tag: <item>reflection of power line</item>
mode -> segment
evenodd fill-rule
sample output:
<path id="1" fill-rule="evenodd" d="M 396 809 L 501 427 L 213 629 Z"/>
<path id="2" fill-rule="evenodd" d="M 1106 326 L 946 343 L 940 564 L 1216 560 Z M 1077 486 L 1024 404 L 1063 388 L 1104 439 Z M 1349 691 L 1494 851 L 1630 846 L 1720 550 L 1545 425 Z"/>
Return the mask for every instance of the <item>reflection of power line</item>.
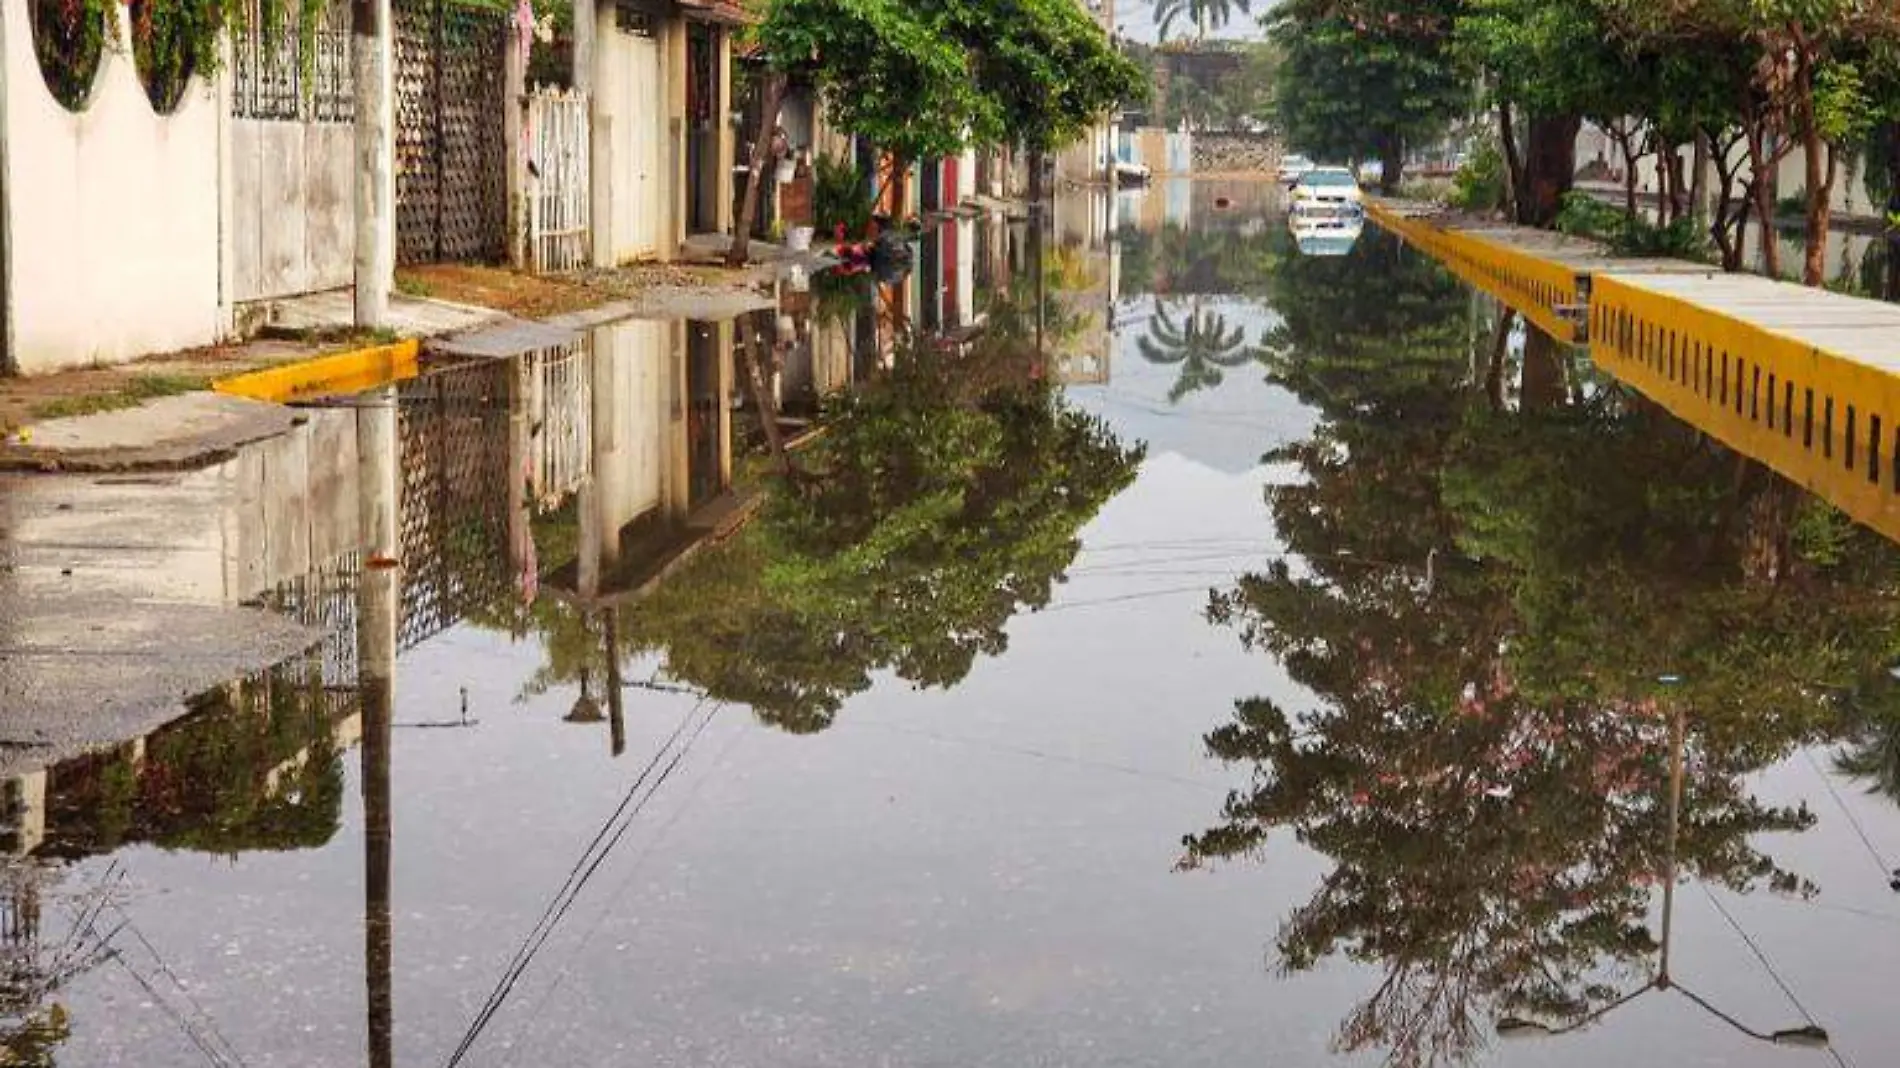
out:
<path id="1" fill-rule="evenodd" d="M 671 816 L 657 829 L 644 848 L 629 861 L 627 872 L 618 886 L 606 896 L 608 904 L 576 941 L 577 947 L 591 944 L 594 936 L 613 911 L 613 903 L 626 899 L 626 891 L 641 870 L 645 861 L 666 838 L 686 813 L 711 777 L 703 776 L 696 780 Z M 572 971 L 574 961 L 570 958 L 525 1015 L 529 1023 L 539 1018 L 543 1007 L 564 984 Z M 714 765 L 721 764 L 745 733 L 732 732 L 711 759 Z M 504 1068 L 515 1063 L 526 1044 L 517 1040 L 504 1064 Z"/>
<path id="2" fill-rule="evenodd" d="M 1739 937 L 1790 1004 L 1806 1022 L 1804 1026 L 1765 1031 L 1755 1029 L 1678 983 L 1671 968 L 1671 955 L 1675 893 L 1678 876 L 1678 845 L 1686 750 L 1686 716 L 1679 706 L 1671 708 L 1670 725 L 1671 734 L 1668 797 L 1668 833 L 1663 875 L 1661 937 L 1658 969 L 1648 982 L 1568 1024 L 1555 1026 L 1522 1017 L 1508 1016 L 1496 1022 L 1498 1037 L 1518 1039 L 1564 1035 L 1588 1026 L 1653 990 L 1676 990 L 1692 1003 L 1736 1031 L 1755 1040 L 1782 1046 L 1826 1049 L 1840 1068 L 1847 1068 L 1843 1055 L 1832 1044 L 1831 1038 L 1776 968 L 1758 942 L 1741 926 L 1705 881 L 1696 880 L 1710 902 Z M 1672 686 L 1681 680 L 1675 675 L 1663 675 L 1658 681 Z"/>
<path id="3" fill-rule="evenodd" d="M 687 728 L 709 700 L 703 698 L 689 710 L 632 783 L 612 814 L 604 821 L 517 950 L 446 1063 L 451 1068 L 462 1061 L 512 993 L 516 985 L 582 892 L 652 798 L 673 774 L 723 704 L 711 704 L 689 734 Z"/>
<path id="4" fill-rule="evenodd" d="M 1824 1042 L 1826 1033 L 1796 994 L 1789 983 L 1780 973 L 1757 942 L 1742 926 L 1709 887 L 1706 882 L 1701 882 L 1701 887 L 1710 902 L 1747 947 L 1766 973 L 1782 992 L 1788 1001 L 1807 1022 L 1810 1032 L 1821 1035 Z M 1845 1065 L 1844 1056 L 1829 1043 L 1827 1047 L 1837 1064 Z M 1695 1000 L 1701 1000 L 1690 995 Z"/>
<path id="5" fill-rule="evenodd" d="M 173 1003 L 172 996 L 132 963 L 120 948 L 110 949 L 109 956 L 125 970 L 212 1065 L 244 1065 L 243 1059 L 217 1026 L 213 1017 L 192 994 L 153 943 L 149 941 L 123 907 L 114 902 L 112 907 L 122 919 L 121 929 L 130 933 L 149 957 L 156 970 L 184 1002 L 184 1009 Z"/>
<path id="6" fill-rule="evenodd" d="M 1113 772 L 1137 778 L 1183 786 L 1202 791 L 1226 792 L 1226 786 L 1134 766 L 1094 760 L 993 740 L 946 735 L 926 730 L 870 720 L 856 720 L 852 726 L 912 736 L 942 743 L 1005 753 L 1092 770 Z"/>
<path id="7" fill-rule="evenodd" d="M 1216 588 L 1203 583 L 1195 585 L 1136 592 L 1123 595 L 1065 602 L 1046 608 L 1035 614 L 1044 615 L 1084 608 L 1186 595 L 1190 593 L 1209 594 Z"/>
<path id="8" fill-rule="evenodd" d="M 1893 888 L 1900 891 L 1900 871 L 1894 871 L 1874 844 L 1864 826 L 1848 807 L 1831 780 L 1815 759 L 1810 748 L 1804 747 L 1800 750 L 1810 767 L 1820 779 L 1838 809 L 1850 825 L 1884 878 L 1891 878 Z"/>
<path id="9" fill-rule="evenodd" d="M 1130 551 L 1163 548 L 1191 548 L 1216 545 L 1233 546 L 1257 545 L 1258 537 L 1245 535 L 1215 537 L 1172 539 L 1138 540 L 1123 542 L 1097 543 L 1084 543 L 1083 554 L 1115 551 Z"/>

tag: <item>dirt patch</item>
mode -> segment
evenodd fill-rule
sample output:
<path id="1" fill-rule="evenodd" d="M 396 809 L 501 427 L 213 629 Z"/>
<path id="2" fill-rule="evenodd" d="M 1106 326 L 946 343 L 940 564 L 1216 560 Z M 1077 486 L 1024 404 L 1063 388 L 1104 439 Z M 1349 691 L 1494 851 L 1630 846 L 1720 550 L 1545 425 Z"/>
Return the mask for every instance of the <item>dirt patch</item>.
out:
<path id="1" fill-rule="evenodd" d="M 490 308 L 522 318 L 543 319 L 584 310 L 607 303 L 643 296 L 658 290 L 676 290 L 750 292 L 755 287 L 752 273 L 708 266 L 639 264 L 613 269 L 593 269 L 557 276 L 528 274 L 503 268 L 466 265 L 434 265 L 403 269 L 398 276 L 398 288 L 407 294 Z"/>

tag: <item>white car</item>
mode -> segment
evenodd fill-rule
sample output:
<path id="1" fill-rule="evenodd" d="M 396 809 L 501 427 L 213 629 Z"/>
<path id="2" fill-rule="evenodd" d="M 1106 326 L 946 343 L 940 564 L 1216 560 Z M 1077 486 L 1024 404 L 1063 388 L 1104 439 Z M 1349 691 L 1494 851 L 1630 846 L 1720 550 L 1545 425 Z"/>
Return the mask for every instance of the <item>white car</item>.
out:
<path id="1" fill-rule="evenodd" d="M 1305 156 L 1296 154 L 1283 157 L 1278 172 L 1278 181 L 1291 188 L 1305 175 L 1315 169 L 1315 164 Z"/>
<path id="2" fill-rule="evenodd" d="M 1295 240 L 1297 251 L 1304 257 L 1337 257 L 1349 254 L 1364 230 L 1364 214 L 1360 209 L 1347 205 L 1324 204 L 1310 201 L 1295 206 L 1289 211 L 1288 226 Z"/>
<path id="3" fill-rule="evenodd" d="M 1343 167 L 1316 167 L 1300 177 L 1292 188 L 1291 199 L 1295 205 L 1309 201 L 1325 204 L 1362 204 L 1364 198 L 1357 179 L 1351 170 Z"/>

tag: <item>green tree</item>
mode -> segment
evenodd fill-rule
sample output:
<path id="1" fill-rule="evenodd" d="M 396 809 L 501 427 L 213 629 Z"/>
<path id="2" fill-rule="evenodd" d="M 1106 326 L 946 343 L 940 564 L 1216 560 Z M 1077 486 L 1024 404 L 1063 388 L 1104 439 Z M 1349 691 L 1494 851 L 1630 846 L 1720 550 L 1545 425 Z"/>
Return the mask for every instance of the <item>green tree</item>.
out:
<path id="1" fill-rule="evenodd" d="M 1145 101 L 1150 88 L 1146 71 L 1120 52 L 1102 28 L 1074 0 L 931 0 L 941 10 L 935 21 L 969 52 L 983 118 L 972 126 L 971 136 L 978 142 L 1021 146 L 1030 160 L 1031 201 L 1042 200 L 1042 156 L 1077 141 L 1108 113 L 1125 103 Z"/>
<path id="2" fill-rule="evenodd" d="M 805 81 L 823 94 L 833 122 L 866 138 L 903 160 L 950 154 L 962 148 L 967 130 L 994 125 L 993 108 L 986 103 L 972 80 L 968 56 L 925 9 L 886 0 L 770 0 L 751 32 L 767 68 L 762 88 L 763 114 L 777 114 L 790 79 Z M 758 138 L 728 262 L 744 263 L 769 139 Z"/>
<path id="3" fill-rule="evenodd" d="M 1208 30 L 1221 28 L 1231 20 L 1236 10 L 1244 14 L 1251 11 L 1251 0 L 1155 0 L 1155 14 L 1158 41 L 1167 41 L 1176 24 L 1185 22 L 1191 25 L 1197 40 L 1205 39 Z"/>
<path id="4" fill-rule="evenodd" d="M 1266 17 L 1269 39 L 1281 55 L 1275 91 L 1281 128 L 1288 147 L 1322 158 L 1352 163 L 1374 158 L 1382 162 L 1382 188 L 1395 191 L 1401 179 L 1407 146 L 1441 134 L 1453 118 L 1469 110 L 1472 93 L 1450 45 L 1457 0 L 1400 3 L 1395 0 L 1287 0 Z"/>
<path id="5" fill-rule="evenodd" d="M 1574 187 L 1575 142 L 1583 118 L 1590 117 L 1607 126 L 1621 127 L 1630 118 L 1648 115 L 1646 86 L 1653 73 L 1633 62 L 1610 38 L 1593 0 L 1467 0 L 1457 24 L 1458 49 L 1474 71 L 1480 73 L 1500 118 L 1500 137 L 1510 176 L 1518 222 L 1543 226 L 1553 223 L 1565 195 Z"/>

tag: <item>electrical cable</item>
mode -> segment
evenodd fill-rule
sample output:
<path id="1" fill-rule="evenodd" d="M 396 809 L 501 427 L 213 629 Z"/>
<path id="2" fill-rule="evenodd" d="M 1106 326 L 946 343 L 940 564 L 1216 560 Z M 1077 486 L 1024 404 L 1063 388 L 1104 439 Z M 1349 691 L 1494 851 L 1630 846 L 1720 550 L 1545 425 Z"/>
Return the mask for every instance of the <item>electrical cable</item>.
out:
<path id="1" fill-rule="evenodd" d="M 1771 979 L 1780 989 L 1790 1004 L 1797 1010 L 1810 1026 L 1818 1029 L 1820 1025 L 1814 1016 L 1796 994 L 1789 983 L 1774 966 L 1758 943 L 1742 926 L 1717 897 L 1706 882 L 1698 882 L 1708 900 L 1747 947 Z M 1828 1048 L 1836 1063 L 1846 1068 L 1843 1056 L 1830 1043 Z"/>
<path id="2" fill-rule="evenodd" d="M 658 750 L 577 861 L 536 924 L 524 940 L 447 1062 L 449 1068 L 461 1063 L 505 1003 L 526 970 L 597 871 L 631 827 L 635 819 L 677 769 L 723 704 L 716 704 L 706 711 L 684 743 L 672 749 L 697 711 L 708 702 L 704 698 L 685 714 L 680 724 Z M 638 795 L 641 787 L 670 749 L 674 751 L 642 797 Z"/>
<path id="3" fill-rule="evenodd" d="M 1883 879 L 1900 883 L 1900 873 L 1896 873 L 1874 844 L 1863 825 L 1848 807 L 1830 778 L 1817 762 L 1810 748 L 1804 747 L 1800 750 L 1810 767 L 1821 780 L 1834 802 L 1872 858 Z"/>

